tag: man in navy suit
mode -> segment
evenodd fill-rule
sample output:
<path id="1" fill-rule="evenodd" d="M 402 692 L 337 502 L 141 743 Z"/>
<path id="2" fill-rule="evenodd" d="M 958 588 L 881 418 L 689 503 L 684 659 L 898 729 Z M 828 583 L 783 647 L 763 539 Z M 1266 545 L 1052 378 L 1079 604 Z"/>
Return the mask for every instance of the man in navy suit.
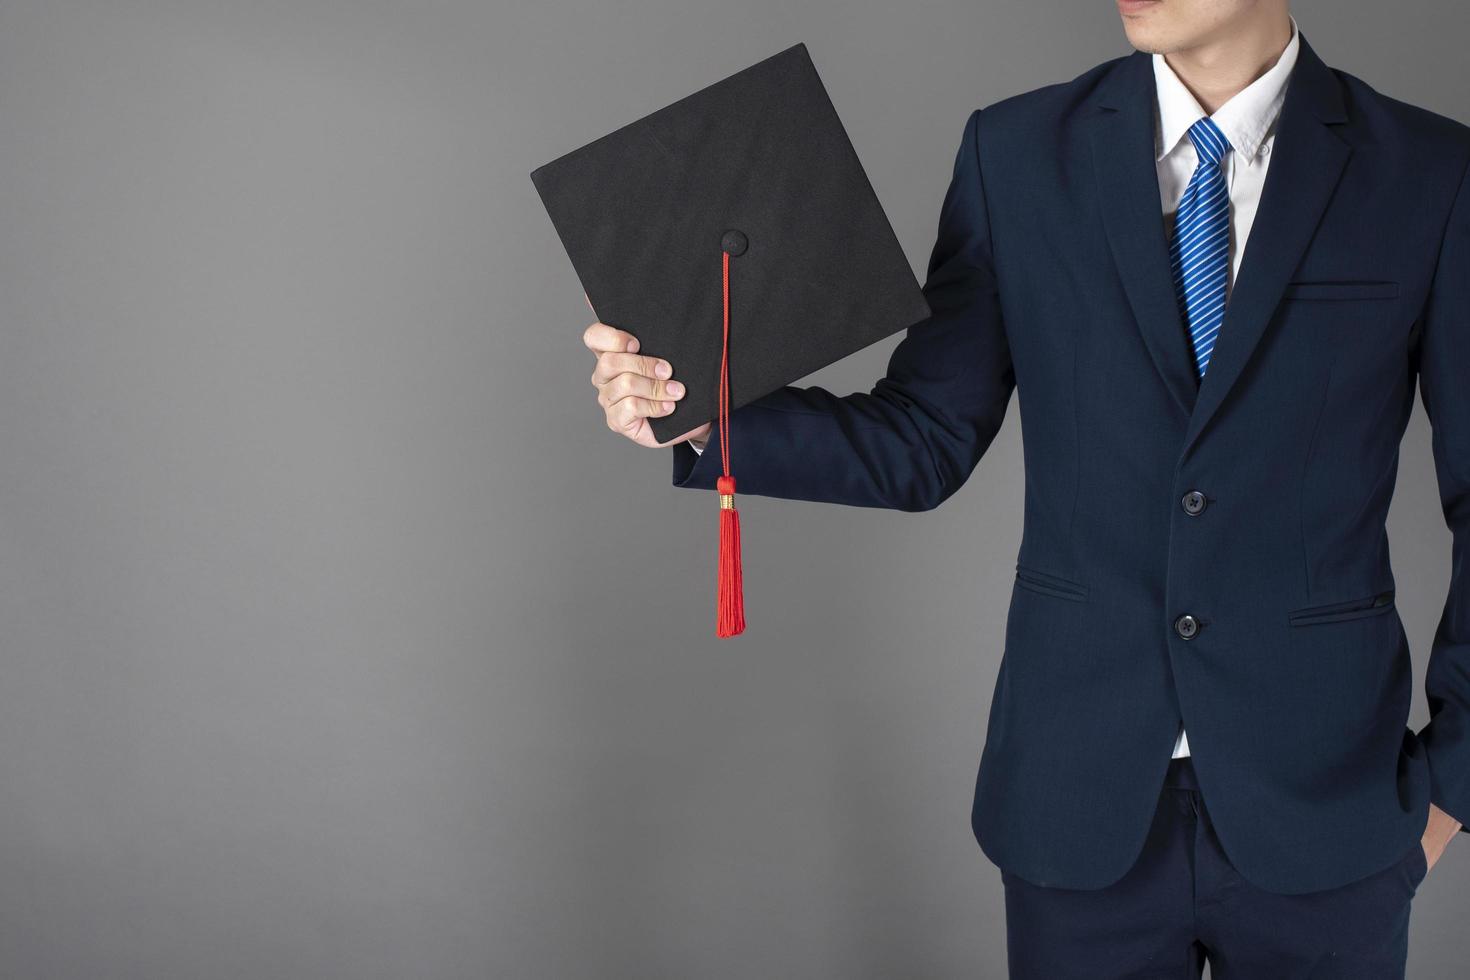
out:
<path id="1" fill-rule="evenodd" d="M 1014 388 L 1019 405 L 1027 479 L 1023 535 L 972 812 L 974 835 L 1005 881 L 1009 959 L 1013 977 L 1199 977 L 1207 959 L 1215 978 L 1403 976 L 1410 903 L 1421 879 L 1470 815 L 1470 127 L 1386 96 L 1319 59 L 1280 0 L 1117 0 L 1133 51 L 1073 78 L 974 110 L 965 125 L 925 281 L 932 316 L 910 328 L 872 391 L 838 397 L 818 387 L 786 387 L 732 413 L 742 493 L 920 512 L 938 506 L 966 481 L 1000 427 Z M 1411 663 L 1395 600 L 1385 521 L 1416 385 L 1430 420 L 1442 509 L 1453 536 L 1453 579 L 1427 664 L 1428 725 L 1410 730 Z M 668 412 L 682 391 L 666 362 L 638 352 L 635 333 L 596 323 L 585 332 L 608 425 L 643 445 L 655 445 L 646 418 Z M 720 467 L 708 424 L 673 442 L 675 485 L 711 490 Z"/>

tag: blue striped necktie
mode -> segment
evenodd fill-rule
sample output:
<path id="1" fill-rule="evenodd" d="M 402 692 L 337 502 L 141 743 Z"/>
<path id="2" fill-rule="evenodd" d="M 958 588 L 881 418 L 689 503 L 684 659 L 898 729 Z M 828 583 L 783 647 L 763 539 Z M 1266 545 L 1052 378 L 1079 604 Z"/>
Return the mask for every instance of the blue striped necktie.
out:
<path id="1" fill-rule="evenodd" d="M 1173 279 L 1181 311 L 1190 331 L 1198 375 L 1203 378 L 1224 317 L 1229 259 L 1229 199 L 1221 161 L 1230 144 L 1216 124 L 1208 117 L 1202 117 L 1191 126 L 1187 133 L 1197 152 L 1198 163 L 1177 209 L 1174 235 L 1170 248 Z"/>

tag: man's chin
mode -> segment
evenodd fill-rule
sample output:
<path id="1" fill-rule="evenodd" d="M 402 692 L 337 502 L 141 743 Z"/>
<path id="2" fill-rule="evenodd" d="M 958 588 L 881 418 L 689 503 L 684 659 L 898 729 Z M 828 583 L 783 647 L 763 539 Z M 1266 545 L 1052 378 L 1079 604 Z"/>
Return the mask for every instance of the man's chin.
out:
<path id="1" fill-rule="evenodd" d="M 1179 46 L 1171 43 L 1169 39 L 1159 36 L 1159 32 L 1140 29 L 1125 30 L 1128 42 L 1135 50 L 1148 54 L 1167 54 Z"/>

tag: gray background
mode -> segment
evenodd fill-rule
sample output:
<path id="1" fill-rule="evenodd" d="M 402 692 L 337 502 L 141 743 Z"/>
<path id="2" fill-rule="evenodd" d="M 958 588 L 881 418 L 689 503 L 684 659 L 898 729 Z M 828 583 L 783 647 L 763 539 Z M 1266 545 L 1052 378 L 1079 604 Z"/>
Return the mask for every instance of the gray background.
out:
<path id="1" fill-rule="evenodd" d="M 1004 961 L 1001 882 L 972 840 L 967 818 L 1019 532 L 1022 481 L 1015 413 L 968 486 L 940 510 L 918 516 L 744 497 L 749 632 L 734 642 L 712 636 L 716 511 L 712 498 L 670 487 L 668 450 L 642 450 L 607 432 L 593 396 L 582 293 L 526 176 L 535 165 L 799 40 L 806 41 L 915 268 L 923 269 L 965 115 L 975 106 L 1071 76 L 1129 49 L 1112 3 L 874 0 L 134 3 L 4 0 L 0 12 L 0 968 L 4 978 L 1001 977 Z M 1318 2 L 1296 9 L 1301 27 L 1324 58 L 1398 97 L 1466 119 L 1463 5 Z M 1449 556 L 1421 413 L 1408 434 L 1392 527 L 1401 609 L 1421 662 L 1444 596 Z M 1412 976 L 1461 976 L 1470 845 L 1458 840 L 1414 903 Z M 894 337 L 809 379 L 839 392 L 866 390 L 881 373 Z"/>

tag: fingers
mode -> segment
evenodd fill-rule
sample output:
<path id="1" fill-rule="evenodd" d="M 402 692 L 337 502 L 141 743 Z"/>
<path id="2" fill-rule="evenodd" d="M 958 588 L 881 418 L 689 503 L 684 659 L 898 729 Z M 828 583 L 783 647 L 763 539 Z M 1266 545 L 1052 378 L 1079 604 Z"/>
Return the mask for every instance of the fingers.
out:
<path id="1" fill-rule="evenodd" d="M 583 343 L 598 356 L 590 381 L 598 388 L 598 402 L 604 409 L 608 427 L 636 441 L 646 438 L 644 419 L 670 415 L 675 409 L 677 401 L 685 395 L 685 385 L 672 379 L 672 365 L 661 358 L 640 354 L 638 340 L 629 332 L 598 322 L 584 330 Z"/>
<path id="2" fill-rule="evenodd" d="M 600 386 L 605 384 L 621 373 L 632 373 L 663 381 L 671 377 L 673 368 L 668 362 L 651 356 L 617 352 L 605 352 L 599 355 L 591 379 L 592 383 Z"/>
<path id="3" fill-rule="evenodd" d="M 636 395 L 629 395 L 613 403 L 606 411 L 606 418 L 609 428 L 616 432 L 629 434 L 638 429 L 642 420 L 646 418 L 659 417 L 670 414 L 674 410 L 675 401 L 656 401 Z"/>
<path id="4" fill-rule="evenodd" d="M 598 402 L 605 408 L 610 408 L 617 402 L 630 397 L 635 397 L 654 402 L 668 402 L 670 411 L 674 401 L 684 396 L 684 386 L 678 381 L 666 381 L 632 372 L 624 372 L 616 375 L 605 383 L 598 385 Z"/>
<path id="5" fill-rule="evenodd" d="M 627 332 L 603 323 L 593 323 L 584 332 L 583 340 L 585 345 L 595 353 L 600 354 L 604 352 L 638 352 L 639 346 L 637 338 Z"/>

